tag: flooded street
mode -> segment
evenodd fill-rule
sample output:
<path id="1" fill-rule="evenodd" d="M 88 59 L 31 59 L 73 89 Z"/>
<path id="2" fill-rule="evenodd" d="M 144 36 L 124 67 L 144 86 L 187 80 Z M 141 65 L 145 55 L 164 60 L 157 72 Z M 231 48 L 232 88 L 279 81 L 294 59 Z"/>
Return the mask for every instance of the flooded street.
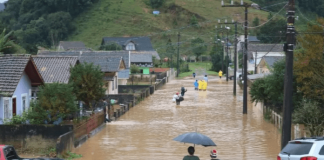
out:
<path id="1" fill-rule="evenodd" d="M 233 81 L 226 82 L 224 77 L 222 80 L 212 76 L 209 80 L 207 91 L 195 91 L 193 86 L 194 78 L 187 78 L 183 80 L 174 80 L 166 84 L 163 89 L 159 90 L 126 113 L 118 121 L 110 123 L 99 133 L 90 139 L 79 148 L 75 149 L 75 152 L 83 155 L 82 160 L 177 160 L 181 160 L 184 156 L 188 154 L 187 149 L 191 144 L 185 144 L 171 140 L 182 133 L 197 131 L 210 137 L 217 145 L 216 147 L 208 147 L 196 146 L 196 150 L 195 155 L 199 156 L 201 160 L 206 160 L 210 159 L 209 154 L 211 149 L 216 149 L 218 154 L 218 158 L 222 160 L 268 160 L 275 159 L 280 150 L 280 135 L 278 129 L 264 120 L 260 109 L 250 104 L 248 105 L 248 115 L 242 115 L 243 92 L 237 85 L 237 96 L 233 97 Z M 185 95 L 185 100 L 178 106 L 172 102 L 172 97 L 175 93 L 180 91 L 181 85 L 185 86 L 188 90 Z"/>

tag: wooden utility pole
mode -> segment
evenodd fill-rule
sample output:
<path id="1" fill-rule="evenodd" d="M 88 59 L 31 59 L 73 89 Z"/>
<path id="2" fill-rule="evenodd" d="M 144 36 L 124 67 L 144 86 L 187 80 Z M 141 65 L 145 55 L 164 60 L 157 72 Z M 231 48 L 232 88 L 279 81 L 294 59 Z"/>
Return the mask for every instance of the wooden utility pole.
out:
<path id="1" fill-rule="evenodd" d="M 177 57 L 177 78 L 179 75 L 179 70 L 180 72 L 179 67 L 179 52 L 180 38 L 180 32 L 178 32 L 178 44 Z"/>
<path id="2" fill-rule="evenodd" d="M 286 66 L 285 71 L 284 92 L 283 113 L 282 139 L 281 137 L 281 148 L 284 148 L 287 143 L 291 140 L 291 120 L 293 109 L 293 52 L 294 48 L 295 32 L 294 22 L 295 16 L 295 0 L 289 0 L 288 6 L 287 19 L 287 28 L 286 35 L 287 41 L 285 45 L 284 46 L 284 50 L 286 53 Z"/>
<path id="3" fill-rule="evenodd" d="M 228 70 L 229 62 L 228 47 L 228 42 L 229 44 L 228 37 L 228 31 L 226 27 L 227 34 L 226 41 L 226 55 L 227 53 L 226 62 L 226 81 L 228 81 L 228 73 L 229 75 Z"/>
<path id="4" fill-rule="evenodd" d="M 244 81 L 243 88 L 243 114 L 247 114 L 247 73 L 248 75 L 247 68 L 247 63 L 248 45 L 248 13 L 248 9 L 251 5 L 252 4 L 244 3 L 243 4 L 243 0 L 241 0 L 241 4 L 239 5 L 233 5 L 233 1 L 231 1 L 231 5 L 224 5 L 224 1 L 222 0 L 222 7 L 244 7 L 245 9 L 245 21 L 244 25 L 245 33 L 245 49 L 243 54 L 244 72 L 242 73 L 243 75 L 243 83 Z"/>
<path id="5" fill-rule="evenodd" d="M 256 50 L 255 63 L 255 69 L 254 74 L 257 74 L 257 52 Z"/>

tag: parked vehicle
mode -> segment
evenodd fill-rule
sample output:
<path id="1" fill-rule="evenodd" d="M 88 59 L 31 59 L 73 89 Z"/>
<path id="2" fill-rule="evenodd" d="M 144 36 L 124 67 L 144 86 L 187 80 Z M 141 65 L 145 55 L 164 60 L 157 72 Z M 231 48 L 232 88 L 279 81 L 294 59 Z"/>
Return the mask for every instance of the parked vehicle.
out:
<path id="1" fill-rule="evenodd" d="M 64 159 L 60 159 L 44 158 L 23 158 L 19 157 L 15 150 L 13 146 L 5 145 L 0 145 L 0 160 L 62 160 Z"/>
<path id="2" fill-rule="evenodd" d="M 324 137 L 320 137 L 316 138 L 301 138 L 290 141 L 282 150 L 277 157 L 277 160 L 324 160 Z"/>
<path id="3" fill-rule="evenodd" d="M 228 74 L 230 80 L 233 80 L 234 78 L 234 69 L 230 67 L 228 67 L 228 72 L 229 76 Z M 241 76 L 241 70 L 237 70 L 236 75 L 236 79 L 240 78 L 239 77 L 240 74 Z"/>

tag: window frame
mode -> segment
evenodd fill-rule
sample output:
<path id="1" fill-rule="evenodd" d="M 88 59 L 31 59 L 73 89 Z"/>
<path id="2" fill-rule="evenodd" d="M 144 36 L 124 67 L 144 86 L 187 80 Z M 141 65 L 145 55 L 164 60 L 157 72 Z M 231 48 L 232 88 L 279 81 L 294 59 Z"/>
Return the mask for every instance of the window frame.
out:
<path id="1" fill-rule="evenodd" d="M 3 120 L 8 119 L 12 118 L 11 117 L 11 113 L 10 115 L 11 112 L 10 107 L 11 109 L 10 104 L 10 102 L 11 98 L 7 97 L 3 97 Z M 8 101 L 7 113 L 9 114 L 6 114 L 6 109 L 5 102 Z"/>
<path id="2" fill-rule="evenodd" d="M 126 45 L 126 50 L 131 51 L 131 50 L 135 50 L 135 44 L 131 42 Z"/>
<path id="3" fill-rule="evenodd" d="M 25 93 L 21 95 L 21 107 L 22 113 L 28 110 L 29 106 L 28 108 L 28 97 L 27 93 Z M 25 104 L 23 102 L 23 98 L 25 98 Z M 25 110 L 24 110 L 23 106 L 25 105 Z"/>

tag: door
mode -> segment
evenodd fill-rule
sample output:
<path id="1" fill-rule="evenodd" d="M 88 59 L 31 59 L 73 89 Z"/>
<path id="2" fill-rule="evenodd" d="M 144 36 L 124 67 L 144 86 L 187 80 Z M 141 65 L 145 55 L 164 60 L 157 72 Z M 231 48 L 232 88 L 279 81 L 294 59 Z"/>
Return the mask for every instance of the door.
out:
<path id="1" fill-rule="evenodd" d="M 12 112 L 13 110 L 12 114 L 13 112 L 12 116 L 15 116 L 16 114 L 16 107 L 17 109 L 16 104 L 16 98 L 13 98 L 12 101 L 12 109 L 13 107 Z"/>

